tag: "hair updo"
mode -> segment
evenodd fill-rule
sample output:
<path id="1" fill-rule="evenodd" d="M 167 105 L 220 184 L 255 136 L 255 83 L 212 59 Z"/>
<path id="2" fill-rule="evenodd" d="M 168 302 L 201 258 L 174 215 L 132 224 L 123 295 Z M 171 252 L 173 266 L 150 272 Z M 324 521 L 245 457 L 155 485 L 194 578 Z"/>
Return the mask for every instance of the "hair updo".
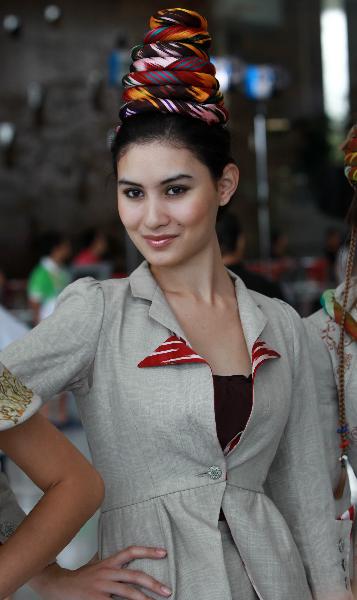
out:
<path id="1" fill-rule="evenodd" d="M 211 62 L 208 52 L 211 42 L 206 19 L 197 12 L 182 8 L 161 9 L 151 17 L 149 24 L 150 29 L 143 42 L 132 49 L 132 62 L 129 73 L 123 78 L 123 103 L 119 112 L 122 123 L 117 130 L 112 146 L 112 154 L 114 171 L 117 176 L 117 162 L 130 145 L 158 141 L 168 143 L 180 148 L 186 148 L 201 162 L 207 167 L 214 181 L 220 178 L 226 165 L 232 162 L 229 133 L 224 126 L 228 118 L 228 112 L 224 105 L 224 100 L 214 66 Z"/>
<path id="2" fill-rule="evenodd" d="M 175 114 L 149 112 L 131 117 L 125 120 L 114 138 L 111 148 L 114 172 L 117 177 L 117 162 L 125 153 L 131 145 L 154 142 L 165 142 L 179 148 L 184 148 L 192 152 L 195 157 L 208 168 L 213 180 L 217 181 L 222 175 L 226 165 L 235 162 L 231 154 L 231 142 L 229 130 L 219 124 L 208 124 L 203 121 L 188 116 Z"/>

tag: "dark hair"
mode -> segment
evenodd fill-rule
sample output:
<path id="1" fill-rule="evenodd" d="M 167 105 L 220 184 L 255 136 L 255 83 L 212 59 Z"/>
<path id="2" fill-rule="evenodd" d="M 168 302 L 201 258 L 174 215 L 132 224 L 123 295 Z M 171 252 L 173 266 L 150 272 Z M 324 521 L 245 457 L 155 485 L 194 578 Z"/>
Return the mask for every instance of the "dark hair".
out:
<path id="1" fill-rule="evenodd" d="M 220 124 L 208 124 L 199 119 L 183 115 L 150 112 L 126 118 L 114 139 L 111 147 L 114 172 L 117 176 L 117 160 L 122 156 L 129 145 L 144 142 L 164 140 L 180 147 L 186 148 L 192 152 L 209 170 L 213 179 L 217 180 L 222 176 L 225 166 L 230 163 L 235 162 L 231 155 L 230 132 Z"/>
<path id="2" fill-rule="evenodd" d="M 55 248 L 69 241 L 69 237 L 66 235 L 59 232 L 53 231 L 48 231 L 40 236 L 37 242 L 37 246 L 39 254 L 43 256 L 49 255 L 53 252 Z"/>
<path id="3" fill-rule="evenodd" d="M 234 252 L 236 250 L 237 242 L 238 238 L 242 235 L 242 228 L 240 223 L 237 217 L 231 212 L 225 212 L 221 217 L 216 226 L 216 230 L 219 244 L 221 249 L 222 254 L 226 254 Z"/>
<path id="4" fill-rule="evenodd" d="M 90 229 L 85 230 L 81 236 L 81 241 L 84 248 L 91 246 L 96 239 L 101 233 L 100 231 L 94 228 L 90 228 Z"/>

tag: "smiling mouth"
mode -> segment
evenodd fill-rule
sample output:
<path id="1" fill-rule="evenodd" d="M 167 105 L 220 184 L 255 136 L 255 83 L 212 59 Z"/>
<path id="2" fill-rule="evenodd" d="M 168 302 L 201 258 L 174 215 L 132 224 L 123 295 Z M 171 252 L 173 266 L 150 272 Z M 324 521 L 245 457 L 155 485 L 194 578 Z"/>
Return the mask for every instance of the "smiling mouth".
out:
<path id="1" fill-rule="evenodd" d="M 161 236 L 143 236 L 148 245 L 153 248 L 162 248 L 168 246 L 171 242 L 179 236 L 175 235 L 163 235 Z"/>

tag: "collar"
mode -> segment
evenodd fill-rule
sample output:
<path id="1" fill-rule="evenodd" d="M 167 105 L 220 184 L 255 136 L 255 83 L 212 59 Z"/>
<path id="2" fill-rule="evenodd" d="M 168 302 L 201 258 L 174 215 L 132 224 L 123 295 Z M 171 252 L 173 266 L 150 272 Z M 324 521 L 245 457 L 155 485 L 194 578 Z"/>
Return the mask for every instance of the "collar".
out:
<path id="1" fill-rule="evenodd" d="M 41 260 L 41 265 L 47 270 L 51 273 L 57 273 L 61 271 L 61 267 L 49 256 L 45 257 Z"/>
<path id="2" fill-rule="evenodd" d="M 152 274 L 147 261 L 143 261 L 139 266 L 129 277 L 129 283 L 133 297 L 144 299 L 150 302 L 149 316 L 157 322 L 164 326 L 177 336 L 189 343 L 183 331 L 169 305 L 164 294 Z M 255 343 L 263 331 L 268 321 L 261 308 L 255 301 L 243 282 L 237 275 L 228 270 L 230 276 L 234 282 L 235 286 L 238 307 L 244 335 L 250 355 L 252 356 Z"/>

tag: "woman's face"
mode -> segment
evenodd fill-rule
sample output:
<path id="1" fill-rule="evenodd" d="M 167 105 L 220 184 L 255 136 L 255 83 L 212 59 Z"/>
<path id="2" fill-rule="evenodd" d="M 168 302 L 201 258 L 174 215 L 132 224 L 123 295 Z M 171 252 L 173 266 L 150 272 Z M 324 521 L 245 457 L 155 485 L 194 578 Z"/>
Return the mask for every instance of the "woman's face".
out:
<path id="1" fill-rule="evenodd" d="M 130 145 L 118 162 L 118 208 L 120 217 L 132 241 L 149 263 L 154 266 L 177 266 L 189 260 L 214 243 L 216 218 L 218 207 L 227 203 L 234 192 L 238 181 L 228 183 L 225 174 L 218 182 L 214 181 L 207 167 L 201 162 L 187 149 L 177 147 L 167 142 L 153 142 Z M 227 165 L 226 171 L 238 171 L 234 165 Z M 235 177 L 228 176 L 229 181 Z"/>

